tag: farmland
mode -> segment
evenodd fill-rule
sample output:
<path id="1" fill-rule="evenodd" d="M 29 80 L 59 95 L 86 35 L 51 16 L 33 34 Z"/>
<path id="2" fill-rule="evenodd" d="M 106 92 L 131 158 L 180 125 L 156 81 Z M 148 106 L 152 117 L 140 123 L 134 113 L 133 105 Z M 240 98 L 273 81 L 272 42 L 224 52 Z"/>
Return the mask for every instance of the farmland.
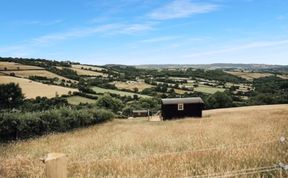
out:
<path id="1" fill-rule="evenodd" d="M 54 78 L 58 78 L 60 80 L 71 80 L 66 78 L 53 73 L 45 70 L 23 70 L 19 71 L 15 70 L 17 71 L 2 71 L 2 73 L 4 73 L 8 75 L 12 72 L 16 75 L 14 76 L 25 78 L 29 78 L 31 76 L 38 76 L 45 77 L 53 79 Z"/>
<path id="2" fill-rule="evenodd" d="M 288 137 L 288 105 L 271 105 L 267 106 L 258 106 L 211 110 L 205 111 L 203 119 L 189 119 L 161 122 L 149 122 L 145 119 L 127 120 L 116 120 L 100 125 L 74 131 L 69 133 L 53 134 L 34 139 L 7 144 L 0 146 L 0 177 L 43 177 L 44 165 L 38 159 L 50 152 L 58 152 L 67 153 L 69 160 L 68 165 L 69 177 L 153 177 L 182 177 L 220 173 L 244 169 L 269 166 L 288 160 L 287 151 L 288 147 L 287 142 L 283 145 L 277 140 L 282 136 Z M 267 173 L 247 175 L 251 177 L 261 177 L 265 176 L 280 177 L 280 171 L 272 171 Z M 196 151 L 214 147 L 221 148 L 216 150 Z M 288 175 L 282 171 L 282 176 Z M 250 145 L 246 143 L 255 143 Z"/>
<path id="3" fill-rule="evenodd" d="M 92 87 L 93 90 L 97 93 L 107 93 L 118 94 L 122 96 L 129 96 L 133 97 L 134 95 L 138 95 L 140 97 L 149 97 L 149 96 L 137 94 L 136 93 L 121 91 L 115 90 L 102 88 L 98 87 Z"/>
<path id="4" fill-rule="evenodd" d="M 133 91 L 136 87 L 139 91 L 143 91 L 141 90 L 152 87 L 152 85 L 147 84 L 143 82 L 137 82 L 133 81 L 131 82 L 113 82 L 117 88 L 122 89 L 128 89 Z"/>
<path id="5" fill-rule="evenodd" d="M 0 71 L 10 70 L 8 71 L 14 70 L 12 71 L 17 70 L 39 70 L 43 69 L 43 68 L 35 66 L 25 65 L 13 62 L 0 62 Z"/>
<path id="6" fill-rule="evenodd" d="M 72 91 L 77 91 L 77 89 L 68 88 L 59 86 L 45 84 L 37 82 L 27 79 L 14 77 L 8 76 L 0 76 L 0 84 L 11 83 L 9 82 L 18 83 L 22 90 L 26 98 L 35 98 L 38 96 L 46 97 L 51 98 L 56 96 L 57 95 L 62 96 L 60 95 L 67 94 L 68 94 L 69 91 L 74 92 Z"/>
<path id="7" fill-rule="evenodd" d="M 254 79 L 260 78 L 263 77 L 271 76 L 273 74 L 268 73 L 264 73 L 252 72 L 244 72 L 234 71 L 231 71 L 227 72 L 227 73 L 237 76 L 244 78 L 251 81 Z"/>
<path id="8" fill-rule="evenodd" d="M 96 66 L 98 67 L 94 66 L 86 65 L 82 65 L 78 64 L 80 65 L 72 65 L 72 68 L 89 70 L 98 71 L 102 71 L 103 70 L 107 71 L 107 69 L 100 67 Z"/>
<path id="9" fill-rule="evenodd" d="M 77 68 L 72 68 L 72 70 L 76 71 L 78 75 L 82 76 L 80 75 L 89 76 L 106 76 L 106 75 L 100 72 L 92 71 L 83 69 L 79 68 L 81 69 Z"/>
<path id="10" fill-rule="evenodd" d="M 73 105 L 77 105 L 81 103 L 87 103 L 91 104 L 96 102 L 96 100 L 91 99 L 79 96 L 71 96 L 67 98 L 68 103 Z"/>
<path id="11" fill-rule="evenodd" d="M 222 92 L 226 89 L 214 87 L 202 85 L 198 85 L 200 86 L 194 88 L 194 91 L 206 93 L 211 94 L 216 93 L 218 91 Z"/>

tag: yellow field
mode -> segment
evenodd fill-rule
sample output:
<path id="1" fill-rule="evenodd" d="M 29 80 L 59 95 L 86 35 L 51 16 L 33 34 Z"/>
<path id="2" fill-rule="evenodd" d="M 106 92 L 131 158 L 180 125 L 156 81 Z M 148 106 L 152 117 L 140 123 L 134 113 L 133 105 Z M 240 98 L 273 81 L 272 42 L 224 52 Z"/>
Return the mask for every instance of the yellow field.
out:
<path id="1" fill-rule="evenodd" d="M 3 71 L 1 72 L 5 73 L 9 75 L 11 72 L 15 73 L 16 76 L 24 78 L 28 78 L 30 76 L 40 76 L 50 78 L 59 78 L 59 80 L 63 80 L 62 79 L 66 80 L 70 80 L 70 79 L 63 77 L 48 71 L 44 70 L 25 70 L 23 71 Z M 73 81 L 72 79 L 71 81 Z"/>
<path id="2" fill-rule="evenodd" d="M 205 111 L 202 119 L 188 119 L 160 122 L 149 122 L 144 119 L 117 120 L 88 128 L 66 133 L 53 134 L 39 138 L 7 144 L 0 146 L 0 177 L 43 177 L 44 165 L 38 159 L 50 152 L 62 152 L 68 155 L 68 165 L 69 177 L 183 177 L 225 172 L 259 167 L 269 166 L 283 162 L 288 162 L 288 149 L 287 140 L 283 145 L 279 140 L 280 136 L 288 137 L 288 105 L 273 105 L 267 106 L 246 107 Z M 280 177 L 281 172 L 277 170 L 266 173 L 246 175 L 241 177 Z M 282 172 L 283 177 L 288 176 L 288 174 Z"/>
<path id="3" fill-rule="evenodd" d="M 44 97 L 45 96 L 49 98 L 55 97 L 57 93 L 60 96 L 64 94 L 68 94 L 69 91 L 78 91 L 75 89 L 73 89 L 59 86 L 43 84 L 38 82 L 32 81 L 28 79 L 14 77 L 8 76 L 0 76 L 0 84 L 4 84 L 13 82 L 14 83 L 18 83 L 21 88 L 22 88 L 22 92 L 23 92 L 26 98 L 37 98 L 35 97 L 40 96 Z"/>
<path id="4" fill-rule="evenodd" d="M 138 88 L 139 91 L 141 91 L 147 88 L 151 88 L 153 86 L 148 84 L 147 84 L 143 82 L 124 82 L 116 81 L 118 82 L 114 82 L 115 86 L 119 89 L 127 89 L 134 90 L 134 88 Z"/>
<path id="5" fill-rule="evenodd" d="M 35 66 L 32 66 L 20 64 L 12 62 L 0 62 L 0 70 L 4 70 L 4 69 L 6 66 L 7 70 L 28 70 L 35 69 L 33 70 L 38 69 L 43 69 L 43 68 Z"/>
<path id="6" fill-rule="evenodd" d="M 76 68 L 81 69 L 81 68 L 86 69 L 90 69 L 99 71 L 106 70 L 107 72 L 107 69 L 100 67 L 91 66 L 87 65 L 72 65 L 72 68 Z"/>
<path id="7" fill-rule="evenodd" d="M 242 72 L 232 71 L 234 72 L 230 71 L 227 71 L 227 73 L 243 78 L 247 80 L 248 80 L 252 81 L 251 80 L 263 77 L 265 77 L 273 75 L 274 74 L 266 73 L 260 73 L 252 72 L 254 73 L 250 72 Z"/>
<path id="8" fill-rule="evenodd" d="M 77 68 L 72 68 L 72 70 L 76 71 L 78 75 L 94 76 L 107 76 L 107 75 L 100 72 L 91 71 Z"/>

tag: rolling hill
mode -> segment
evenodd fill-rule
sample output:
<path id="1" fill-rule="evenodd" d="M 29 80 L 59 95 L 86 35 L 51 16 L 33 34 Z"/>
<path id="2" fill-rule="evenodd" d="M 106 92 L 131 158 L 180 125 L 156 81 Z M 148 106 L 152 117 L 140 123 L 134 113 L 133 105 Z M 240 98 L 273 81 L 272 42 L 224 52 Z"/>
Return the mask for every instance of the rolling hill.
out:
<path id="1" fill-rule="evenodd" d="M 219 173 L 226 174 L 231 171 L 270 166 L 288 160 L 287 150 L 288 146 L 287 141 L 281 144 L 279 139 L 282 135 L 287 138 L 288 134 L 288 105 L 275 105 L 244 107 L 203 111 L 205 116 L 201 119 L 188 119 L 160 122 L 149 122 L 145 119 L 125 120 L 118 120 L 84 129 L 80 129 L 69 133 L 53 134 L 30 140 L 0 145 L 0 177 L 43 177 L 44 165 L 38 159 L 50 152 L 58 152 L 67 153 L 69 160 L 68 165 L 69 177 L 177 177 L 184 177 Z M 268 176 L 279 177 L 281 173 L 278 169 L 268 172 L 252 174 L 248 177 L 264 177 Z M 284 171 L 281 176 L 288 176 Z"/>

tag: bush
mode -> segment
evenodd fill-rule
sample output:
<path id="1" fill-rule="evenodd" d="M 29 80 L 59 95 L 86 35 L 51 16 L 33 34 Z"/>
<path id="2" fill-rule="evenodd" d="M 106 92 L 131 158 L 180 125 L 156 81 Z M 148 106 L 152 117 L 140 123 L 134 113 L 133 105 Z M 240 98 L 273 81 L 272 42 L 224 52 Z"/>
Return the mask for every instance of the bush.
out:
<path id="1" fill-rule="evenodd" d="M 2 113 L 0 116 L 0 142 L 19 139 L 24 139 L 42 135 L 47 133 L 56 132 L 64 132 L 73 129 L 87 126 L 111 120 L 115 115 L 110 111 L 102 109 L 97 110 L 93 109 L 87 109 L 75 110 L 67 108 L 61 108 L 59 109 L 55 109 L 43 112 L 9 113 Z"/>
<path id="2" fill-rule="evenodd" d="M 97 106 L 101 108 L 109 109 L 113 111 L 115 113 L 119 111 L 121 111 L 124 106 L 121 100 L 120 100 L 116 98 L 114 98 L 108 94 L 104 94 L 103 96 L 99 97 L 96 103 Z"/>

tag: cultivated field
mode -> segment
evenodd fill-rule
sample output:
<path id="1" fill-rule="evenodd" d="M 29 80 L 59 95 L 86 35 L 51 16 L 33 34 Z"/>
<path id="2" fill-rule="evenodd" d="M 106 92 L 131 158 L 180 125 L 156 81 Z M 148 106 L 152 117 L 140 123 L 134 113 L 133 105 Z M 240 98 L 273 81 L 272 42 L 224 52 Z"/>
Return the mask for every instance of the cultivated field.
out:
<path id="1" fill-rule="evenodd" d="M 35 66 L 33 66 L 25 65 L 13 62 L 0 62 L 0 68 L 1 72 L 3 69 L 4 71 L 6 67 L 7 70 L 34 70 L 43 69 L 43 68 Z"/>
<path id="2" fill-rule="evenodd" d="M 160 122 L 149 122 L 144 119 L 115 120 L 107 123 L 67 133 L 53 134 L 39 138 L 7 144 L 0 146 L 0 177 L 43 177 L 44 165 L 38 159 L 50 152 L 59 152 L 66 153 L 69 159 L 68 164 L 69 177 L 182 177 L 220 173 L 226 174 L 230 171 L 269 166 L 283 162 L 288 162 L 288 146 L 287 141 L 281 144 L 279 140 L 280 136 L 288 137 L 288 105 L 273 105 L 269 106 L 263 106 L 223 109 L 205 111 L 203 119 L 188 119 Z M 274 171 L 241 176 L 243 177 L 280 177 L 281 171 Z M 282 177 L 287 177 L 288 173 L 282 172 Z"/>
<path id="3" fill-rule="evenodd" d="M 58 86 L 53 85 L 49 85 L 37 82 L 27 79 L 14 77 L 8 76 L 0 76 L 0 84 L 13 83 L 18 83 L 22 90 L 26 98 L 37 98 L 35 97 L 40 96 L 44 97 L 45 96 L 49 98 L 55 97 L 57 93 L 60 96 L 64 94 L 68 94 L 69 91 L 73 92 L 74 91 L 78 91 L 75 89 Z"/>

